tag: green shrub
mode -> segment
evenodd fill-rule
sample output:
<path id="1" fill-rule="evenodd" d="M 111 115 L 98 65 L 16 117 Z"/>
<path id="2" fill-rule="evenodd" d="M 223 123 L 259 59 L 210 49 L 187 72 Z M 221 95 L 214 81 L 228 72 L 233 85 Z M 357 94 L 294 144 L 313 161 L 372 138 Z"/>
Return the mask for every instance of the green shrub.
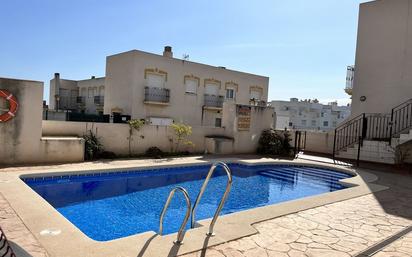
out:
<path id="1" fill-rule="evenodd" d="M 172 144 L 172 152 L 179 152 L 179 148 L 183 143 L 183 145 L 194 146 L 193 142 L 187 139 L 192 133 L 192 127 L 188 125 L 181 123 L 174 123 L 169 126 L 173 129 L 174 134 L 174 138 L 170 138 L 170 140 Z"/>
<path id="2" fill-rule="evenodd" d="M 276 131 L 272 129 L 268 129 L 263 131 L 259 140 L 257 152 L 258 154 L 281 155 L 290 155 L 291 147 L 290 143 L 291 139 L 289 132 L 285 131 Z"/>
<path id="3" fill-rule="evenodd" d="M 165 155 L 164 152 L 157 147 L 150 147 L 150 148 L 146 150 L 145 155 L 147 157 L 156 158 L 154 159 L 159 159 L 163 157 Z"/>
<path id="4" fill-rule="evenodd" d="M 99 138 L 94 134 L 92 130 L 89 130 L 89 133 L 84 135 L 83 137 L 85 140 L 85 159 L 88 160 L 92 160 L 98 158 L 101 153 L 103 150 L 103 146 L 100 142 Z"/>

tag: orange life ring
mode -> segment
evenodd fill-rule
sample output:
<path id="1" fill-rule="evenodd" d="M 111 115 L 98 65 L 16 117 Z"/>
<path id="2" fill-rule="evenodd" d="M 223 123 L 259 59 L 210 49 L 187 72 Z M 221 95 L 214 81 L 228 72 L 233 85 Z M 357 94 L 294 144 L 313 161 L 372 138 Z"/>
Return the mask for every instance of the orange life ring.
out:
<path id="1" fill-rule="evenodd" d="M 7 100 L 9 104 L 9 109 L 5 112 L 1 114 L 0 115 L 0 122 L 6 122 L 10 120 L 15 116 L 18 109 L 18 103 L 16 98 L 13 94 L 6 90 L 2 89 L 0 89 L 0 97 L 1 97 Z"/>

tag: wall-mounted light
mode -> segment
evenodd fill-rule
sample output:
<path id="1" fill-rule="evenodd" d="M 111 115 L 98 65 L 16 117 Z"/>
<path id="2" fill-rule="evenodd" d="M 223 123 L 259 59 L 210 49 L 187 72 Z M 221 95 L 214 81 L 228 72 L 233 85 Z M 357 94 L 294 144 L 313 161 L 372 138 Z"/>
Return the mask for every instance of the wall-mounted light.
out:
<path id="1" fill-rule="evenodd" d="M 361 102 L 367 101 L 365 100 L 367 99 L 366 96 L 361 96 L 360 99 Z"/>

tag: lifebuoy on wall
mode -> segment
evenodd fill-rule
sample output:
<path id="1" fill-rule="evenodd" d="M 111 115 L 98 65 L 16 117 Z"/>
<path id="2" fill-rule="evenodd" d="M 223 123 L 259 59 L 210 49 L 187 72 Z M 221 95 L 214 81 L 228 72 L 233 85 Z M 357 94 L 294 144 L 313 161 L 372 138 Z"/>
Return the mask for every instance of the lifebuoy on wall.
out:
<path id="1" fill-rule="evenodd" d="M 4 98 L 9 104 L 9 109 L 4 112 L 3 113 L 0 109 L 0 122 L 6 122 L 10 120 L 15 116 L 18 109 L 18 103 L 16 98 L 13 94 L 6 90 L 2 89 L 0 89 L 0 97 Z"/>

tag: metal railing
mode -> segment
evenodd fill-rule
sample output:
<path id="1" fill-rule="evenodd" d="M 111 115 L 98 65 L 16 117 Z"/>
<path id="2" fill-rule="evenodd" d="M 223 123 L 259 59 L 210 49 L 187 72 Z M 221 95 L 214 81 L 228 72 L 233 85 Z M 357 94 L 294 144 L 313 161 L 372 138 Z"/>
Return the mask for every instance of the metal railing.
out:
<path id="1" fill-rule="evenodd" d="M 211 107 L 222 108 L 223 106 L 224 98 L 223 96 L 219 96 L 213 95 L 204 94 L 204 105 L 207 107 Z"/>
<path id="2" fill-rule="evenodd" d="M 150 102 L 169 103 L 170 99 L 170 90 L 165 88 L 147 87 L 145 87 L 145 96 L 144 101 Z"/>
<path id="3" fill-rule="evenodd" d="M 214 172 L 218 166 L 222 166 L 227 175 L 228 179 L 225 191 L 211 222 L 209 226 L 209 230 L 207 234 L 209 236 L 213 236 L 213 228 L 226 201 L 230 191 L 232 183 L 232 174 L 230 168 L 223 162 L 217 162 L 212 165 L 203 184 L 197 197 L 191 212 L 191 228 L 194 228 L 195 224 L 195 217 L 196 209 L 212 176 Z"/>
<path id="4" fill-rule="evenodd" d="M 94 96 L 94 104 L 99 105 L 103 105 L 104 103 L 104 96 Z"/>
<path id="5" fill-rule="evenodd" d="M 250 105 L 255 106 L 263 107 L 267 107 L 268 105 L 266 101 L 254 99 L 250 99 L 249 102 Z"/>
<path id="6" fill-rule="evenodd" d="M 412 128 L 412 99 L 409 99 L 403 103 L 393 108 L 391 112 L 391 124 L 392 124 L 390 132 L 391 137 L 397 136 L 399 135 L 406 130 Z"/>
<path id="7" fill-rule="evenodd" d="M 180 191 L 183 194 L 186 201 L 187 206 L 187 210 L 183 221 L 178 231 L 176 241 L 173 242 L 176 244 L 182 244 L 183 238 L 183 233 L 190 216 L 191 210 L 191 202 L 187 190 L 182 187 L 175 187 L 169 194 L 169 195 L 163 208 L 160 216 L 159 227 L 159 235 L 162 235 L 163 231 L 163 220 L 166 212 L 174 195 L 176 191 Z"/>
<path id="8" fill-rule="evenodd" d="M 391 137 L 391 117 L 386 114 L 378 114 L 374 113 L 370 114 L 363 113 L 348 121 L 343 124 L 335 129 L 334 141 L 333 150 L 333 159 L 335 160 L 336 155 L 338 152 L 356 144 L 358 144 L 357 159 L 357 165 L 359 165 L 360 151 L 364 140 L 390 141 Z"/>
<path id="9" fill-rule="evenodd" d="M 391 144 L 391 139 L 412 128 L 412 98 L 391 109 L 391 114 L 376 114 L 378 113 L 368 114 L 364 113 L 346 122 L 335 129 L 333 152 L 333 159 L 335 160 L 336 155 L 339 151 L 347 148 L 357 143 L 359 144 L 358 149 L 357 164 L 359 165 L 360 148 L 362 147 L 363 140 L 387 141 Z"/>
<path id="10" fill-rule="evenodd" d="M 307 132 L 305 131 L 295 131 L 295 135 L 294 150 L 294 154 L 295 158 L 297 158 L 299 153 L 300 152 L 304 150 L 305 150 L 306 144 L 306 136 Z"/>
<path id="11" fill-rule="evenodd" d="M 349 147 L 357 143 L 358 143 L 357 164 L 359 164 L 360 147 L 361 147 L 363 136 L 365 133 L 364 128 L 365 122 L 364 122 L 366 118 L 365 114 L 360 114 L 362 115 L 357 116 L 344 124 L 340 126 L 335 129 L 334 141 L 333 150 L 333 160 L 337 159 L 336 158 L 336 154 L 340 151 Z"/>
<path id="12" fill-rule="evenodd" d="M 86 98 L 83 96 L 77 96 L 76 99 L 76 103 L 79 104 L 85 104 L 86 102 Z"/>
<path id="13" fill-rule="evenodd" d="M 10 245 L 4 232 L 0 226 L 0 256 L 3 257 L 16 257 L 15 252 L 14 254 L 13 250 Z"/>
<path id="14" fill-rule="evenodd" d="M 76 99 L 76 97 L 64 96 L 60 96 L 57 101 L 58 107 L 58 109 L 62 110 L 73 109 L 77 108 Z"/>

